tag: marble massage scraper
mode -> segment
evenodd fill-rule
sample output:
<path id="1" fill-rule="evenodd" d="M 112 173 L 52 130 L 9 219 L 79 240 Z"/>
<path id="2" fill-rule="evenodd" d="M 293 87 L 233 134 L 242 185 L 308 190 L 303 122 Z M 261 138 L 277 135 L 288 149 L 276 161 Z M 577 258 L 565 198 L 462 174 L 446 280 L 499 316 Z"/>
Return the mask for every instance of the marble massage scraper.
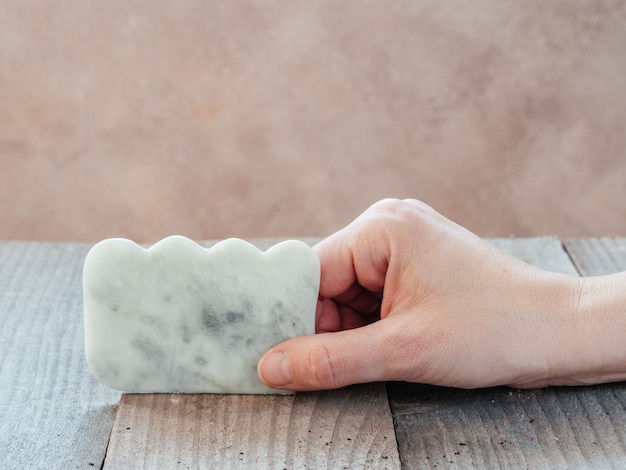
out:
<path id="1" fill-rule="evenodd" d="M 208 249 L 185 237 L 169 237 L 146 249 L 127 239 L 109 239 L 96 244 L 86 256 L 83 274 L 85 349 L 88 368 L 101 382 L 113 388 L 131 392 L 231 393 L 284 393 L 265 386 L 258 378 L 256 368 L 261 355 L 272 346 L 290 337 L 313 333 L 320 278 L 319 260 L 311 248 L 303 242 L 292 240 L 280 243 L 263 252 L 247 242 L 237 239 L 225 240 Z"/>

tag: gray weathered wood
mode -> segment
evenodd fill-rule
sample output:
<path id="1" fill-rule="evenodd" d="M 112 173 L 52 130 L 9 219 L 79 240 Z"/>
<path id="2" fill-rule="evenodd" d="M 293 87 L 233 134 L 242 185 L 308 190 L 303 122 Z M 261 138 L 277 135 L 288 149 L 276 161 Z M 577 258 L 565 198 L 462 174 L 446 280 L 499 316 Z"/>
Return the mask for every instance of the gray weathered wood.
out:
<path id="1" fill-rule="evenodd" d="M 214 395 L 127 394 L 123 396 L 117 415 L 104 468 L 172 468 L 225 469 L 229 468 L 308 469 L 400 468 L 394 431 L 384 384 L 369 384 L 350 387 L 340 390 L 282 396 Z"/>
<path id="2" fill-rule="evenodd" d="M 89 374 L 84 358 L 82 315 L 82 264 L 88 245 L 17 242 L 0 242 L 0 469 L 99 468 L 103 461 L 119 395 L 96 382 Z"/>
<path id="3" fill-rule="evenodd" d="M 494 388 L 482 390 L 461 390 L 413 384 L 389 384 L 402 464 L 408 468 L 551 468 L 556 469 L 579 468 L 624 468 L 626 439 L 625 423 L 626 387 L 623 383 L 581 388 L 552 388 L 533 390 L 516 390 L 504 388 Z"/>
<path id="4" fill-rule="evenodd" d="M 501 387 L 479 390 L 461 390 L 413 384 L 393 383 L 388 386 L 402 465 L 407 468 L 621 468 L 626 467 L 626 384 L 611 384 L 591 387 L 571 388 L 566 387 L 535 390 L 517 390 Z M 559 241 L 550 238 L 491 240 L 494 245 L 537 266 L 554 271 L 572 274 L 576 271 Z"/>
<path id="5" fill-rule="evenodd" d="M 608 274 L 626 270 L 626 238 L 595 238 L 591 239 L 565 240 L 564 245 L 574 263 L 583 276 L 590 276 Z"/>

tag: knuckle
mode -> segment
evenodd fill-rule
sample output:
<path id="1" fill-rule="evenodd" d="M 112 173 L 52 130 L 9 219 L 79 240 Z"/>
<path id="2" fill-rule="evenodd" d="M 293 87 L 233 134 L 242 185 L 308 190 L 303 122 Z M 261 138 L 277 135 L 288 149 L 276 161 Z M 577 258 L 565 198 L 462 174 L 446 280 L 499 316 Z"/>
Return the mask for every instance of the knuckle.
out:
<path id="1" fill-rule="evenodd" d="M 417 218 L 422 218 L 430 214 L 432 214 L 433 210 L 428 204 L 416 199 L 397 199 L 389 198 L 378 201 L 370 207 L 370 212 L 377 214 L 384 214 L 396 217 L 405 220 L 411 220 Z"/>
<path id="2" fill-rule="evenodd" d="M 370 208 L 371 211 L 376 212 L 395 213 L 399 211 L 404 204 L 404 201 L 394 198 L 387 198 L 379 201 L 373 204 Z"/>

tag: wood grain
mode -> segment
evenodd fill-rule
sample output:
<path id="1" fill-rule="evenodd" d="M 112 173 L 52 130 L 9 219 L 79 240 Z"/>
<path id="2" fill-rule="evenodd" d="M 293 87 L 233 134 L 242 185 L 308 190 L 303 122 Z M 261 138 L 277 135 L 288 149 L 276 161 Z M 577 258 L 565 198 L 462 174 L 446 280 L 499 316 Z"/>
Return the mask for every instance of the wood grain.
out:
<path id="1" fill-rule="evenodd" d="M 89 246 L 83 245 L 13 242 L 0 242 L 0 468 L 99 468 L 102 463 L 120 394 L 97 383 L 88 372 L 84 358 L 82 315 L 82 263 Z"/>
<path id="2" fill-rule="evenodd" d="M 570 255 L 572 260 L 583 276 L 590 276 L 608 274 L 626 270 L 626 238 L 595 238 L 589 239 L 565 240 L 564 245 Z"/>
<path id="3" fill-rule="evenodd" d="M 303 469 L 382 468 L 395 469 L 400 467 L 393 425 L 384 384 L 368 384 L 345 388 L 340 390 L 282 396 L 216 395 L 127 394 L 123 395 L 114 426 L 104 468 L 178 468 L 219 469 L 234 468 Z"/>
<path id="4" fill-rule="evenodd" d="M 533 390 L 515 390 L 504 388 L 494 388 L 482 390 L 461 390 L 411 384 L 389 384 L 402 464 L 408 468 L 606 468 L 618 468 L 626 462 L 626 435 L 625 428 L 626 384 L 613 384 L 581 388 L 553 388 Z"/>
<path id="5" fill-rule="evenodd" d="M 552 388 L 536 390 L 515 390 L 501 387 L 479 390 L 463 390 L 404 383 L 392 383 L 388 385 L 402 466 L 408 468 L 621 468 L 626 464 L 626 384 L 621 383 L 579 388 Z M 493 245 L 542 268 L 572 274 L 576 271 L 559 240 L 549 238 L 492 240 Z M 581 252 L 581 263 L 596 263 L 590 259 L 585 260 Z M 598 253 L 589 251 L 588 255 L 595 259 Z M 605 258 L 603 254 L 599 259 L 614 259 L 613 255 Z"/>

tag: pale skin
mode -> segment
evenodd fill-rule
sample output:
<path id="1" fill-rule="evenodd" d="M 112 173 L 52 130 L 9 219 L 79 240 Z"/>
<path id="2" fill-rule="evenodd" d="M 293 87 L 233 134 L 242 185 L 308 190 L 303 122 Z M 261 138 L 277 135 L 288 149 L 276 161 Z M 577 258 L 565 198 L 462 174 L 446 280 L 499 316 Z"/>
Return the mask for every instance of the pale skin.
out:
<path id="1" fill-rule="evenodd" d="M 275 346 L 262 357 L 258 369 L 260 378 L 270 387 L 294 391 L 331 389 L 357 383 L 394 380 L 464 388 L 475 388 L 502 385 L 525 388 L 559 385 L 577 385 L 626 380 L 626 272 L 613 275 L 583 278 L 547 272 L 531 266 L 494 248 L 469 231 L 447 219 L 425 204 L 414 200 L 386 200 L 376 203 L 349 225 L 315 246 L 321 265 L 320 299 L 318 303 L 315 335 L 293 338 Z"/>

